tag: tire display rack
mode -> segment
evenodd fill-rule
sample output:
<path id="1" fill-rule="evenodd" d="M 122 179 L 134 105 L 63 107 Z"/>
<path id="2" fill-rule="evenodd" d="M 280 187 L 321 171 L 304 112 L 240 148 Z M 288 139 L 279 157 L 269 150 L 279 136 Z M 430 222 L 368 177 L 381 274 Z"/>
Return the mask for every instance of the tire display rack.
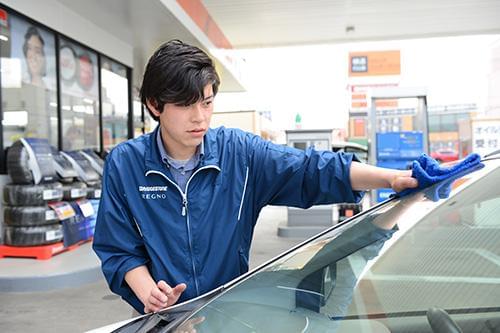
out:
<path id="1" fill-rule="evenodd" d="M 60 253 L 71 251 L 92 240 L 97 208 L 101 190 L 101 176 L 100 171 L 104 162 L 94 153 L 90 152 L 86 154 L 80 151 L 59 152 L 48 144 L 47 139 L 22 138 L 13 144 L 7 153 L 7 170 L 12 183 L 3 185 L 3 210 L 2 233 L 5 237 L 0 244 L 0 259 L 5 257 L 32 258 L 40 260 L 47 260 Z"/>

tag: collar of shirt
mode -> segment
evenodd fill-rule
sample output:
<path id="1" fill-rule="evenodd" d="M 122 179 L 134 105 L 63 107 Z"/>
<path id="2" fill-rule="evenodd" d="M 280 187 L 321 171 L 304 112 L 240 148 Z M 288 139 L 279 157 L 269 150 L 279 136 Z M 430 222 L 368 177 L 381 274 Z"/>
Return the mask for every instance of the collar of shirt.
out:
<path id="1" fill-rule="evenodd" d="M 183 161 L 176 160 L 169 156 L 166 151 L 164 147 L 163 142 L 161 135 L 161 126 L 157 132 L 157 145 L 160 153 L 161 159 L 168 167 L 172 166 L 173 168 L 178 169 L 184 169 L 184 171 L 189 171 L 194 169 L 198 164 L 201 158 L 204 154 L 204 139 L 201 143 L 197 148 L 195 153 L 187 162 Z"/>

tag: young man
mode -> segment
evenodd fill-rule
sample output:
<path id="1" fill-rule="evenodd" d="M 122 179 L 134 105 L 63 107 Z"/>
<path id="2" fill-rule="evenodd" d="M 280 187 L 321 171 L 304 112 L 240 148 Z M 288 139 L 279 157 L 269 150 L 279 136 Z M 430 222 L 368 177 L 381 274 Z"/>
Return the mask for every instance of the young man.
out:
<path id="1" fill-rule="evenodd" d="M 211 59 L 200 49 L 176 40 L 163 44 L 151 57 L 145 71 L 141 93 L 142 101 L 159 124 L 154 132 L 118 145 L 107 158 L 103 180 L 103 191 L 97 221 L 93 246 L 102 263 L 102 269 L 112 291 L 120 295 L 139 312 L 151 312 L 200 295 L 248 271 L 248 258 L 254 227 L 260 211 L 265 205 L 284 205 L 307 208 L 313 205 L 340 202 L 359 202 L 365 189 L 389 187 L 396 191 L 418 186 L 410 171 L 382 169 L 356 162 L 352 154 L 338 154 L 330 151 L 300 150 L 276 145 L 257 136 L 234 129 L 209 129 L 214 100 L 219 84 L 219 79 Z"/>

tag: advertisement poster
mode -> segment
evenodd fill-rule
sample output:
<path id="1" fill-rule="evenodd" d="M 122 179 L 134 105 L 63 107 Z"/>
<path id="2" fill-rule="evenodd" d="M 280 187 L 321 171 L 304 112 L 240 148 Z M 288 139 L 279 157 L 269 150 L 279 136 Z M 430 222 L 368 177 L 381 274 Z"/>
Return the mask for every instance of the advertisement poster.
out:
<path id="1" fill-rule="evenodd" d="M 10 32 L 11 36 L 10 41 L 10 59 L 17 59 L 14 63 L 18 63 L 17 70 L 12 68 L 10 72 L 22 81 L 17 83 L 19 88 L 24 84 L 26 84 L 44 88 L 55 91 L 56 89 L 56 70 L 55 47 L 55 37 L 51 32 L 39 26 L 30 23 L 14 15 L 9 15 Z M 18 80 L 12 80 L 11 84 L 16 81 Z"/>
<path id="2" fill-rule="evenodd" d="M 57 112 L 55 36 L 50 30 L 3 10 L 2 32 L 7 37 L 2 40 L 0 50 L 1 55 L 2 101 L 2 112 L 3 146 L 7 147 L 20 138 L 25 137 L 47 138 L 51 144 L 57 144 Z"/>
<path id="3" fill-rule="evenodd" d="M 65 39 L 61 37 L 60 42 L 59 56 L 61 84 L 62 92 L 69 95 L 94 100 L 98 100 L 98 78 L 97 55 L 93 52 L 87 49 Z"/>

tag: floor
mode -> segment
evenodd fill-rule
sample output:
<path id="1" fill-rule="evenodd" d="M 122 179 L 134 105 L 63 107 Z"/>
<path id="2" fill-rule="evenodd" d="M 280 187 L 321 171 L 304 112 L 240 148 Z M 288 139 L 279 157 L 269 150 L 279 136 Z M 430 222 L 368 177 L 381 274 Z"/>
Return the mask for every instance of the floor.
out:
<path id="1" fill-rule="evenodd" d="M 29 332 L 47 333 L 60 332 L 82 332 L 122 320 L 130 318 L 132 310 L 126 303 L 110 292 L 104 280 L 99 278 L 93 280 L 98 282 L 85 283 L 78 286 L 64 285 L 64 288 L 50 291 L 39 291 L 51 288 L 49 284 L 42 284 L 42 287 L 26 285 L 26 289 L 35 291 L 24 292 L 20 291 L 12 292 L 6 292 L 0 289 L 0 332 L 20 333 Z M 250 261 L 251 268 L 258 266 L 271 258 L 303 240 L 299 238 L 283 238 L 277 236 L 278 226 L 286 221 L 286 208 L 280 207 L 266 207 L 261 214 L 255 232 Z M 23 278 L 27 278 L 28 272 L 31 276 L 35 270 L 38 275 L 62 266 L 66 269 L 82 266 L 88 267 L 85 277 L 96 267 L 96 259 L 88 243 L 80 249 L 60 254 L 47 261 L 38 261 L 30 259 L 0 259 L 0 277 L 4 274 L 8 274 L 8 270 L 14 270 Z M 26 280 L 26 283 L 33 283 L 37 280 Z"/>

